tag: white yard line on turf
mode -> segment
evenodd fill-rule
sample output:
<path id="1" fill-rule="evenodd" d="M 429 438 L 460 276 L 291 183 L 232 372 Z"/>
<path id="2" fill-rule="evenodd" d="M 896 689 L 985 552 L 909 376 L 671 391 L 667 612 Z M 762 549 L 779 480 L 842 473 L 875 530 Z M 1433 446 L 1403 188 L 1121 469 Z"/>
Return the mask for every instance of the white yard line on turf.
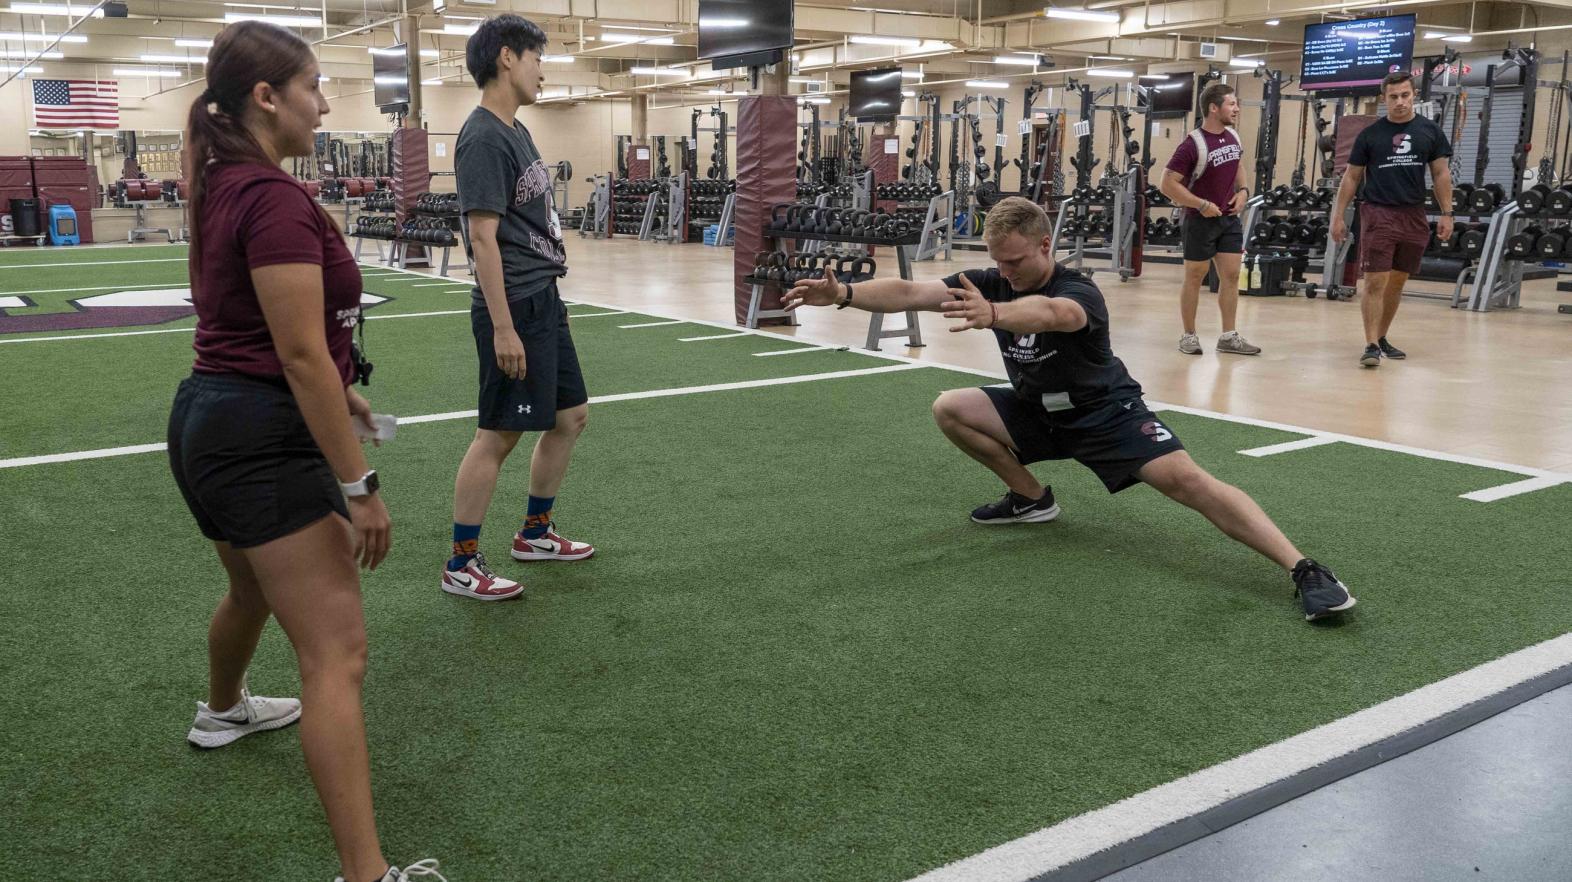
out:
<path id="1" fill-rule="evenodd" d="M 745 332 L 734 332 L 725 334 L 682 338 L 678 338 L 678 342 L 695 342 L 724 339 L 745 336 L 749 335 Z"/>
<path id="2" fill-rule="evenodd" d="M 912 882 L 1022 882 L 1079 861 L 1272 784 L 1440 718 L 1445 715 L 1572 663 L 1572 633 L 1526 648 L 1326 724 L 1030 834 L 918 876 Z"/>
<path id="3" fill-rule="evenodd" d="M 72 287 L 49 289 L 39 289 L 16 291 L 5 291 L 6 295 L 22 295 L 52 293 L 65 293 L 83 291 L 108 291 L 131 290 L 145 288 L 165 288 L 188 285 L 188 278 L 172 282 L 127 284 L 110 286 L 82 287 Z"/>
<path id="4" fill-rule="evenodd" d="M 1339 439 L 1317 435 L 1306 438 L 1238 451 L 1242 455 L 1254 457 L 1263 457 L 1337 443 Z"/>
<path id="5" fill-rule="evenodd" d="M 45 342 L 180 333 L 192 333 L 194 328 L 180 328 L 89 334 L 82 334 L 16 338 L 0 338 L 0 345 L 8 344 Z M 366 321 L 470 314 L 470 309 L 460 309 L 409 313 L 375 314 L 364 316 Z M 569 319 L 591 318 L 607 315 L 624 315 L 627 311 L 617 310 L 588 313 L 569 313 Z"/>
<path id="6" fill-rule="evenodd" d="M 892 373 L 928 367 L 916 364 L 897 364 L 877 367 L 756 380 L 663 389 L 590 397 L 590 404 L 602 404 L 623 401 L 759 388 Z M 0 460 L 0 469 L 115 457 L 167 450 L 165 443 L 155 443 Z M 477 416 L 477 411 L 469 410 L 398 418 L 399 425 L 406 425 L 462 419 Z"/>
<path id="7" fill-rule="evenodd" d="M 442 287 L 448 287 L 468 293 L 470 292 L 470 288 L 459 283 L 451 282 L 437 282 L 433 283 L 420 283 L 414 284 L 410 287 L 417 288 Z"/>
<path id="8" fill-rule="evenodd" d="M 1463 494 L 1461 498 L 1481 502 L 1491 502 L 1517 495 L 1544 489 L 1572 482 L 1572 476 L 1551 476 L 1547 477 L 1537 477 Z"/>
<path id="9" fill-rule="evenodd" d="M 105 261 L 92 261 L 28 264 L 0 264 L 0 270 L 87 266 L 135 264 L 146 263 L 187 262 L 188 257 L 180 257 L 176 258 L 163 258 Z"/>
<path id="10" fill-rule="evenodd" d="M 788 355 L 811 352 L 832 351 L 839 347 L 813 346 L 806 346 L 799 348 L 753 353 L 754 357 L 763 357 Z"/>
<path id="11" fill-rule="evenodd" d="M 639 323 L 622 325 L 617 326 L 620 329 L 634 329 L 685 324 L 683 320 L 665 320 L 661 321 Z"/>

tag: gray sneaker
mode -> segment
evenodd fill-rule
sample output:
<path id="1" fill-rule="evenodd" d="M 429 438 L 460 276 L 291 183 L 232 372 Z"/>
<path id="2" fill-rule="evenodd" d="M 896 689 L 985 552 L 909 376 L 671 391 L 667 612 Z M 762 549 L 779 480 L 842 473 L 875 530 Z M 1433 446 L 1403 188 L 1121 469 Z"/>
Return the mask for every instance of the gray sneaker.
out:
<path id="1" fill-rule="evenodd" d="M 1202 349 L 1197 335 L 1192 333 L 1187 333 L 1182 335 L 1178 348 L 1181 353 L 1196 355 L 1202 354 Z"/>
<path id="2" fill-rule="evenodd" d="M 301 713 L 301 705 L 298 699 L 255 697 L 243 685 L 241 702 L 227 711 L 215 712 L 203 702 L 197 702 L 197 715 L 186 738 L 194 746 L 208 749 L 222 747 L 255 732 L 282 728 L 298 721 Z"/>
<path id="3" fill-rule="evenodd" d="M 1222 353 L 1228 353 L 1246 355 L 1257 355 L 1262 352 L 1261 348 L 1251 344 L 1236 331 L 1230 331 L 1220 336 L 1217 343 L 1217 352 Z"/>
<path id="4" fill-rule="evenodd" d="M 439 863 L 433 859 L 425 859 L 406 866 L 402 869 L 391 865 L 384 875 L 378 882 L 404 882 L 418 876 L 434 878 L 440 882 L 447 882 L 446 878 L 438 871 Z M 345 882 L 344 876 L 336 877 L 335 882 Z"/>

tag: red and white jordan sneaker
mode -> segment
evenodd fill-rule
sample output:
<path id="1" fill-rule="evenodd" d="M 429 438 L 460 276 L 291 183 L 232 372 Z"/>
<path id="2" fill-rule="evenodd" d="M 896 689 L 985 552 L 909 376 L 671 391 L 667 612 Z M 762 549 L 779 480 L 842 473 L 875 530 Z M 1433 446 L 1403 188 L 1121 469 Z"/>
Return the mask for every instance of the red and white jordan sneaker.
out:
<path id="1" fill-rule="evenodd" d="M 525 587 L 519 583 L 496 575 L 488 566 L 482 554 L 477 553 L 462 569 L 455 571 L 444 568 L 441 584 L 441 591 L 482 601 L 499 601 L 512 599 L 521 595 Z"/>
<path id="2" fill-rule="evenodd" d="M 538 561 L 542 560 L 573 561 L 581 560 L 591 557 L 595 551 L 594 546 L 565 539 L 555 532 L 555 526 L 553 522 L 543 537 L 532 539 L 524 538 L 520 533 L 516 533 L 511 554 L 514 559 L 522 561 Z"/>

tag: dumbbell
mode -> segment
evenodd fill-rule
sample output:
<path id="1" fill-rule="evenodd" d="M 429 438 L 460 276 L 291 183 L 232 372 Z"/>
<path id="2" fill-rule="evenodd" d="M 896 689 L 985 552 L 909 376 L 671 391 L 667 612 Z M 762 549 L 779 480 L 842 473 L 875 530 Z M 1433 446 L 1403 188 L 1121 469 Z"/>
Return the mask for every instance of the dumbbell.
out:
<path id="1" fill-rule="evenodd" d="M 1280 222 L 1274 226 L 1272 233 L 1272 244 L 1281 245 L 1292 244 L 1297 237 L 1294 224 L 1282 218 L 1273 219 Z"/>
<path id="2" fill-rule="evenodd" d="M 1528 259 L 1536 254 L 1536 241 L 1545 231 L 1536 224 L 1530 224 L 1521 230 L 1509 236 L 1506 241 L 1505 254 L 1507 258 L 1521 260 Z"/>
<path id="3" fill-rule="evenodd" d="M 1500 184 L 1490 183 L 1473 190 L 1470 196 L 1470 205 L 1473 213 L 1479 215 L 1489 214 L 1506 201 L 1506 195 Z"/>
<path id="4" fill-rule="evenodd" d="M 1315 196 L 1314 192 L 1307 186 L 1303 185 L 1299 185 L 1291 190 L 1289 194 L 1289 201 L 1291 205 L 1303 207 L 1307 206 L 1313 203 Z"/>
<path id="5" fill-rule="evenodd" d="M 1547 203 L 1552 188 L 1544 184 L 1537 184 L 1532 187 L 1523 190 L 1518 197 L 1519 206 L 1523 214 L 1537 215 L 1541 213 Z"/>
<path id="6" fill-rule="evenodd" d="M 1546 231 L 1536 240 L 1534 248 L 1538 257 L 1542 259 L 1556 259 L 1560 258 L 1569 241 L 1567 228 L 1562 227 Z"/>
<path id="7" fill-rule="evenodd" d="M 1463 232 L 1461 238 L 1461 253 L 1468 259 L 1476 259 L 1481 255 L 1487 235 L 1488 225 L 1480 223 L 1467 225 L 1468 229 Z"/>
<path id="8" fill-rule="evenodd" d="M 1287 185 L 1280 185 L 1272 189 L 1267 197 L 1267 201 L 1270 206 L 1279 208 L 1288 207 L 1291 190 Z"/>
<path id="9" fill-rule="evenodd" d="M 1458 184 L 1453 191 L 1453 210 L 1455 214 L 1467 215 L 1472 212 L 1471 204 L 1474 187 L 1470 184 Z"/>
<path id="10" fill-rule="evenodd" d="M 1572 216 L 1572 185 L 1565 184 L 1549 192 L 1546 199 L 1546 207 L 1550 214 L 1559 217 Z"/>

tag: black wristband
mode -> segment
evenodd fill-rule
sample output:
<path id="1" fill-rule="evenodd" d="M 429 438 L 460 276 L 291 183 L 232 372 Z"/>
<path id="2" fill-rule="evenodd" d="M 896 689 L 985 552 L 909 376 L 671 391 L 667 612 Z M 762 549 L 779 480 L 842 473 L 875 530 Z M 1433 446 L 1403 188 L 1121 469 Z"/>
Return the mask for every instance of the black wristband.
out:
<path id="1" fill-rule="evenodd" d="M 852 284 L 848 283 L 844 285 L 846 294 L 845 300 L 837 305 L 836 309 L 843 309 L 851 304 L 853 295 L 853 289 Z"/>

